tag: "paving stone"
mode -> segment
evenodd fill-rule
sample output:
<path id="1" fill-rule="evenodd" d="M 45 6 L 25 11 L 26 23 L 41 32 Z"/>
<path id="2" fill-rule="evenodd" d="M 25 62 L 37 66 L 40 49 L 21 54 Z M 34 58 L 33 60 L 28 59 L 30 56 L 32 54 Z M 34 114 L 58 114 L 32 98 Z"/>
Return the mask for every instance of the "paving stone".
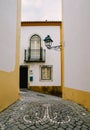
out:
<path id="1" fill-rule="evenodd" d="M 88 129 L 88 126 L 84 125 L 81 126 L 83 127 L 81 128 Z"/>
<path id="2" fill-rule="evenodd" d="M 68 127 L 64 124 L 62 124 L 59 126 L 65 129 Z"/>
<path id="3" fill-rule="evenodd" d="M 73 129 L 74 128 L 73 123 L 72 125 L 68 125 L 69 128 Z"/>
<path id="4" fill-rule="evenodd" d="M 7 128 L 7 130 L 11 130 L 11 128 Z M 4 130 L 5 129 L 0 129 L 0 130 Z"/>
<path id="5" fill-rule="evenodd" d="M 86 128 L 81 128 L 81 130 L 90 130 L 90 129 Z"/>
<path id="6" fill-rule="evenodd" d="M 80 128 L 75 127 L 74 130 L 80 130 Z"/>
<path id="7" fill-rule="evenodd" d="M 68 128 L 65 130 L 74 130 L 72 128 Z"/>
<path id="8" fill-rule="evenodd" d="M 57 123 L 56 125 L 55 125 L 51 128 L 57 129 L 58 127 Z"/>
<path id="9" fill-rule="evenodd" d="M 30 128 L 26 128 L 25 130 L 30 130 Z"/>
<path id="10" fill-rule="evenodd" d="M 42 94 L 35 92 L 23 90 L 23 91 L 20 92 L 21 98 L 21 99 L 17 101 L 9 107 L 2 112 L 0 114 L 0 130 L 90 130 L 90 113 L 80 106 L 79 105 L 72 102 L 63 100 L 59 97 Z"/>
<path id="11" fill-rule="evenodd" d="M 35 126 L 31 126 L 31 127 L 29 128 L 33 130 L 37 128 Z"/>
<path id="12" fill-rule="evenodd" d="M 65 130 L 63 128 L 59 128 L 56 130 Z"/>

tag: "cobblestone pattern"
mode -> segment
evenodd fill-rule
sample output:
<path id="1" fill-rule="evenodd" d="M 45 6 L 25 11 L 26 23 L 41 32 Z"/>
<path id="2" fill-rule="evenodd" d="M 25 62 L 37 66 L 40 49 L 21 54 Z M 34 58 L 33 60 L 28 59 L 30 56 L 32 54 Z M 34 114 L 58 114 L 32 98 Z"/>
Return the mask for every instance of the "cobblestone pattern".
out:
<path id="1" fill-rule="evenodd" d="M 21 99 L 12 105 L 2 112 L 0 114 L 0 130 L 90 130 L 90 113 L 81 106 L 69 101 L 65 101 L 58 97 L 46 95 L 29 91 L 21 91 Z"/>

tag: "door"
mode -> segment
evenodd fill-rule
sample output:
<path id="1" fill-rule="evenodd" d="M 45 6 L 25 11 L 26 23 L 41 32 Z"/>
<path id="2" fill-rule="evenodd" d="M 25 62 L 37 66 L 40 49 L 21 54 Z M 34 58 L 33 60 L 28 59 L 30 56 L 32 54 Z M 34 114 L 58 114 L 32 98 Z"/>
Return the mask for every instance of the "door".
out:
<path id="1" fill-rule="evenodd" d="M 20 88 L 28 88 L 28 67 L 26 66 L 20 66 Z"/>

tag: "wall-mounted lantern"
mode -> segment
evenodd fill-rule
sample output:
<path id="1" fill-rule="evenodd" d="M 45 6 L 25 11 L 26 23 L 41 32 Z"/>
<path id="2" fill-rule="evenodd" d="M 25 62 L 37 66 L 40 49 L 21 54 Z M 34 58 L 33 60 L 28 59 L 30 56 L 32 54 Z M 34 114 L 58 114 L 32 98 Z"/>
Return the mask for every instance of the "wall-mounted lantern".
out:
<path id="1" fill-rule="evenodd" d="M 52 44 L 53 40 L 51 39 L 50 35 L 47 35 L 44 40 L 45 46 L 49 49 L 60 49 L 61 47 L 61 45 L 56 46 L 52 46 Z"/>

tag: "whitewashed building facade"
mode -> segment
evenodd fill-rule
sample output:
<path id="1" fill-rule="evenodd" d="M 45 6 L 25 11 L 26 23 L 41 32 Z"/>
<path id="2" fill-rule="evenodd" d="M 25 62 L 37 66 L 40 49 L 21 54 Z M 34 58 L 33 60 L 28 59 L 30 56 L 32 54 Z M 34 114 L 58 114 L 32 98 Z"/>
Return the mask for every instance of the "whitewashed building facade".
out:
<path id="1" fill-rule="evenodd" d="M 20 49 L 21 47 L 20 54 L 20 65 L 27 65 L 28 67 L 28 88 L 32 87 L 33 85 L 34 89 L 39 86 L 43 87 L 42 86 L 50 87 L 48 86 L 60 87 L 61 85 L 61 70 L 60 64 L 61 66 L 60 54 L 60 50 L 48 49 L 45 47 L 44 40 L 47 35 L 51 35 L 50 36 L 53 40 L 53 46 L 61 45 L 60 44 L 60 28 L 61 22 L 51 22 L 45 21 L 47 22 L 22 22 L 21 25 L 21 42 Z"/>

